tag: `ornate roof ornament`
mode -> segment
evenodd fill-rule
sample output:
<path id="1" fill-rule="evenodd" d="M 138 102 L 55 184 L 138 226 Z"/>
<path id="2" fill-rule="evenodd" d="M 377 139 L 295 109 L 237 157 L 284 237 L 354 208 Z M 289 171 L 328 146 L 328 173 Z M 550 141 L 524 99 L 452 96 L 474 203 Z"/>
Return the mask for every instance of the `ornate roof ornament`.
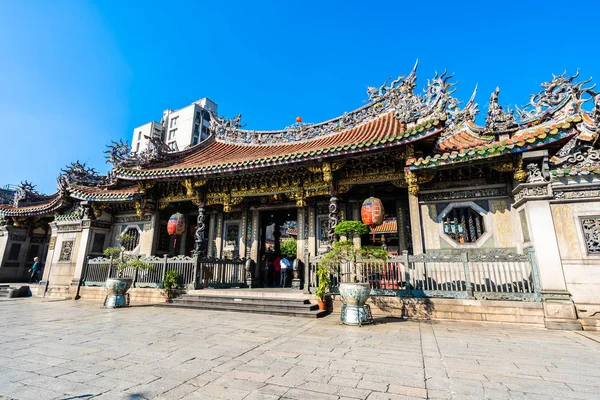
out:
<path id="1" fill-rule="evenodd" d="M 452 131 L 466 123 L 475 121 L 475 119 L 479 112 L 478 105 L 475 101 L 475 98 L 477 93 L 478 85 L 476 85 L 470 99 L 462 110 L 459 107 L 460 102 L 455 98 L 449 96 L 447 107 L 450 122 L 447 125 L 450 131 Z"/>
<path id="2" fill-rule="evenodd" d="M 109 150 L 105 151 L 107 162 L 111 163 L 114 168 L 124 167 L 125 168 L 146 167 L 152 164 L 169 160 L 174 152 L 158 137 L 150 136 L 143 136 L 149 140 L 148 147 L 144 150 L 140 152 L 132 152 L 128 142 L 120 140 L 119 142 L 112 141 L 112 145 L 107 145 Z"/>
<path id="3" fill-rule="evenodd" d="M 566 156 L 559 152 L 559 153 L 550 159 L 550 163 L 554 170 L 558 170 L 557 175 L 561 176 L 566 174 L 571 175 L 586 175 L 590 173 L 596 173 L 600 172 L 600 150 L 586 144 L 587 145 L 572 146 L 574 147 L 569 146 L 568 154 Z"/>
<path id="4" fill-rule="evenodd" d="M 580 112 L 582 104 L 590 100 L 590 98 L 583 98 L 584 94 L 593 94 L 592 90 L 595 86 L 588 88 L 582 87 L 591 81 L 591 79 L 576 83 L 573 81 L 579 76 L 579 71 L 574 75 L 570 77 L 566 77 L 566 71 L 558 76 L 553 74 L 553 81 L 541 83 L 542 89 L 539 93 L 530 95 L 530 102 L 521 109 L 517 108 L 517 112 L 520 119 L 525 123 L 535 119 L 547 120 L 557 111 L 570 103 L 571 106 L 569 112 Z"/>
<path id="5" fill-rule="evenodd" d="M 491 93 L 487 119 L 486 117 L 486 129 L 492 133 L 502 133 L 508 131 L 516 130 L 518 126 L 514 117 L 514 111 L 510 110 L 506 111 L 499 105 L 498 98 L 500 90 L 497 86 L 495 90 L 492 94 Z"/>
<path id="6" fill-rule="evenodd" d="M 25 190 L 22 186 L 18 186 L 20 187 L 15 191 L 13 198 L 13 205 L 14 209 L 19 207 L 19 202 L 23 200 L 26 200 L 27 196 L 27 194 Z"/>
<path id="7" fill-rule="evenodd" d="M 63 169 L 61 169 L 62 174 L 64 174 L 68 181 L 74 184 L 82 183 L 85 184 L 90 184 L 94 185 L 99 184 L 102 178 L 97 172 L 94 168 L 88 168 L 85 163 L 80 163 L 78 160 L 68 165 Z"/>
<path id="8" fill-rule="evenodd" d="M 215 136 L 216 140 L 227 143 L 246 145 L 277 145 L 307 141 L 353 128 L 360 124 L 370 121 L 390 112 L 395 112 L 395 118 L 405 124 L 417 122 L 420 118 L 437 116 L 445 111 L 450 99 L 451 87 L 455 85 L 448 82 L 451 76 L 445 72 L 441 75 L 436 74 L 424 90 L 424 95 L 418 95 L 414 93 L 416 86 L 416 72 L 418 65 L 418 59 L 411 72 L 406 76 L 402 75 L 390 82 L 390 77 L 379 87 L 368 87 L 367 92 L 370 103 L 351 112 L 345 113 L 341 116 L 318 124 L 295 124 L 282 130 L 274 131 L 261 131 L 241 130 L 240 116 L 230 120 L 213 115 L 211 121 L 211 130 Z"/>

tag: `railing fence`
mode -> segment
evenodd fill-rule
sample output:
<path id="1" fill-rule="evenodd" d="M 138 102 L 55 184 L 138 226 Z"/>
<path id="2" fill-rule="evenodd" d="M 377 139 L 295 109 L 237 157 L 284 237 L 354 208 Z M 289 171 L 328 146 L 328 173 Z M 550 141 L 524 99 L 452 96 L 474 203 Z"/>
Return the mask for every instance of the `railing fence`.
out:
<path id="1" fill-rule="evenodd" d="M 500 251 L 476 253 L 442 254 L 432 253 L 417 255 L 409 255 L 406 251 L 400 256 L 393 257 L 386 261 L 359 261 L 354 268 L 351 264 L 340 265 L 337 271 L 331 275 L 331 291 L 336 293 L 339 283 L 350 282 L 355 271 L 361 276 L 365 277 L 372 290 L 372 295 L 411 297 L 441 297 L 538 301 L 540 297 L 540 289 L 536 262 L 533 249 L 528 249 L 526 255 Z M 320 258 L 310 259 L 308 265 L 309 272 L 307 286 L 310 292 L 314 292 L 318 284 L 316 272 Z"/>
<path id="2" fill-rule="evenodd" d="M 224 287 L 247 287 L 244 265 L 245 259 L 236 259 L 230 260 L 211 258 L 201 258 L 187 256 L 163 257 L 150 256 L 139 258 L 152 266 L 151 270 L 137 271 L 130 267 L 123 269 L 122 276 L 133 279 L 133 287 L 162 287 L 166 274 L 170 271 L 175 270 L 179 273 L 179 288 Z M 118 260 L 111 261 L 108 257 L 88 258 L 86 265 L 83 281 L 86 286 L 103 286 L 106 279 L 118 277 L 119 271 L 116 265 Z"/>

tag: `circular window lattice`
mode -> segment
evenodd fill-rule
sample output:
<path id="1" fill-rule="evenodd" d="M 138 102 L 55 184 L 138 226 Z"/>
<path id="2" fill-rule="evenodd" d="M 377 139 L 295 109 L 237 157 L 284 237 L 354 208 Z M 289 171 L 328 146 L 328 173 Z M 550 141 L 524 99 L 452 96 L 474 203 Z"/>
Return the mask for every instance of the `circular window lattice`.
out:
<path id="1" fill-rule="evenodd" d="M 138 230 L 134 228 L 130 228 L 125 231 L 125 232 L 123 236 L 127 238 L 127 239 L 123 241 L 122 245 L 125 249 L 127 251 L 133 251 L 139 244 L 140 239 L 140 235 Z"/>

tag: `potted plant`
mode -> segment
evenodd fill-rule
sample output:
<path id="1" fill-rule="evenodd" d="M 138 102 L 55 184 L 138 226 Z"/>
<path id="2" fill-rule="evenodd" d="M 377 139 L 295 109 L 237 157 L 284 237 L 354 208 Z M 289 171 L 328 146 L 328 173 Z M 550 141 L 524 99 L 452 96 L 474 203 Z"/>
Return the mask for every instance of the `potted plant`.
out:
<path id="1" fill-rule="evenodd" d="M 318 299 L 319 310 L 323 311 L 326 310 L 326 304 L 325 299 L 329 289 L 329 286 L 331 282 L 330 277 L 330 273 L 328 269 L 322 265 L 319 265 L 317 272 L 318 286 L 316 291 L 316 295 Z"/>
<path id="2" fill-rule="evenodd" d="M 371 290 L 365 271 L 365 263 L 369 263 L 370 269 L 379 262 L 383 264 L 388 256 L 386 251 L 378 247 L 368 246 L 357 248 L 352 241 L 353 236 L 366 234 L 370 231 L 367 226 L 358 221 L 343 221 L 336 226 L 335 235 L 346 236 L 350 240 L 345 240 L 334 243 L 332 248 L 318 264 L 340 278 L 338 286 L 341 300 L 346 307 L 341 315 L 341 319 L 344 324 L 357 325 L 368 322 L 367 313 L 364 306 L 370 294 Z"/>
<path id="3" fill-rule="evenodd" d="M 165 274 L 165 278 L 163 282 L 163 289 L 166 296 L 165 302 L 170 302 L 176 293 L 176 289 L 178 286 L 178 282 L 179 276 L 178 271 L 172 270 Z"/>
<path id="4" fill-rule="evenodd" d="M 124 234 L 117 237 L 118 246 L 110 247 L 104 250 L 104 255 L 109 258 L 109 267 L 112 271 L 112 267 L 116 265 L 118 269 L 118 273 L 117 278 L 107 278 L 105 285 L 107 296 L 103 305 L 108 308 L 116 308 L 128 306 L 126 299 L 126 294 L 131 287 L 133 280 L 133 276 L 125 276 L 126 268 L 130 272 L 134 271 L 151 270 L 153 267 L 134 256 L 126 253 L 127 244 L 134 240 L 132 236 Z"/>

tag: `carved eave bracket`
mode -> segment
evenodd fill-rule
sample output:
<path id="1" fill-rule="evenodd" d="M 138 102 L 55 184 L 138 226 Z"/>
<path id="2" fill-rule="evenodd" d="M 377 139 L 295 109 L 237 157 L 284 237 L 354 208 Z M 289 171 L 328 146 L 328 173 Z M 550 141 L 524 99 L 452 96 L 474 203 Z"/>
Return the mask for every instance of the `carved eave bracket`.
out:
<path id="1" fill-rule="evenodd" d="M 397 181 L 392 181 L 392 184 L 397 187 L 404 187 L 408 188 L 408 193 L 414 196 L 418 195 L 420 189 L 420 185 L 430 182 L 435 178 L 436 172 L 434 171 L 425 171 L 418 174 L 406 168 L 404 176 L 404 183 Z"/>

